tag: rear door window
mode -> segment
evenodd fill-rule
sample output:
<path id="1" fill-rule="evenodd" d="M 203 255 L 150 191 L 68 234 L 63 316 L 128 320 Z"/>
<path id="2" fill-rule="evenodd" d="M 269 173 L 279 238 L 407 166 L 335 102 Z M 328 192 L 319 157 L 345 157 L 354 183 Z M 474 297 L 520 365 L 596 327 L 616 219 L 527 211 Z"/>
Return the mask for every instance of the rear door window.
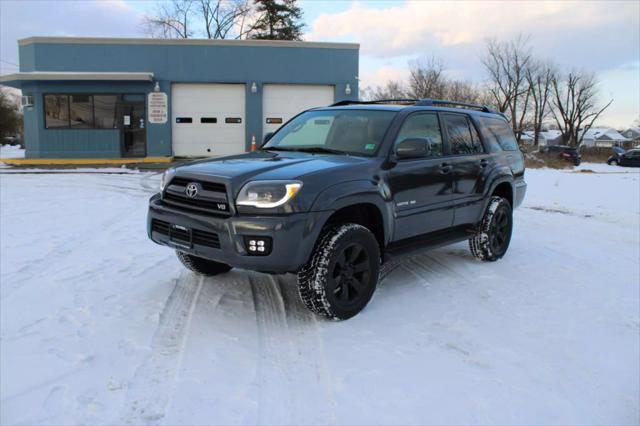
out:
<path id="1" fill-rule="evenodd" d="M 517 151 L 518 149 L 517 142 L 513 133 L 507 122 L 499 118 L 479 117 L 478 120 L 479 121 L 488 144 L 489 145 L 497 143 L 503 151 Z M 490 151 L 494 152 L 495 147 L 490 149 Z"/>
<path id="2" fill-rule="evenodd" d="M 452 155 L 475 154 L 483 153 L 483 148 L 478 133 L 474 126 L 470 121 L 467 116 L 459 114 L 444 114 L 444 119 L 451 151 Z"/>

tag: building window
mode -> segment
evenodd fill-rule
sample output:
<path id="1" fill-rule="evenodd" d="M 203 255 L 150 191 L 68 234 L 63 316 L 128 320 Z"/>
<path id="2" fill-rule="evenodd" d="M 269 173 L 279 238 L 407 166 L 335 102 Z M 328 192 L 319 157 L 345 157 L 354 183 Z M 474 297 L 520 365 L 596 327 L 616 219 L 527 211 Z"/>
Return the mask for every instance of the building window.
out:
<path id="1" fill-rule="evenodd" d="M 68 95 L 45 95 L 45 122 L 46 128 L 64 128 L 69 127 L 69 114 Z"/>
<path id="2" fill-rule="evenodd" d="M 117 127 L 117 119 L 116 115 L 117 107 L 117 96 L 113 95 L 94 95 L 93 97 L 95 128 L 104 129 L 112 129 Z"/>
<path id="3" fill-rule="evenodd" d="M 59 94 L 51 95 L 48 94 L 44 96 L 45 114 L 45 127 L 49 129 L 62 128 L 85 129 L 112 129 L 117 128 L 117 121 L 116 117 L 117 109 L 117 95 L 97 95 L 83 94 L 63 95 Z"/>
<path id="4" fill-rule="evenodd" d="M 70 128 L 94 128 L 93 111 L 93 100 L 91 95 L 70 95 Z"/>

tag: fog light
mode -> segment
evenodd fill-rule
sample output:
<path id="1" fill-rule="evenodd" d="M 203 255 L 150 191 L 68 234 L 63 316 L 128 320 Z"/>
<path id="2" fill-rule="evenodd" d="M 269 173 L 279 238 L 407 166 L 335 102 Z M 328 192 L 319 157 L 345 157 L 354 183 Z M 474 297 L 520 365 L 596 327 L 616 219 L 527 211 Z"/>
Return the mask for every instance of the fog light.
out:
<path id="1" fill-rule="evenodd" d="M 244 236 L 244 239 L 247 250 L 250 255 L 263 256 L 269 255 L 271 251 L 272 240 L 271 237 Z"/>

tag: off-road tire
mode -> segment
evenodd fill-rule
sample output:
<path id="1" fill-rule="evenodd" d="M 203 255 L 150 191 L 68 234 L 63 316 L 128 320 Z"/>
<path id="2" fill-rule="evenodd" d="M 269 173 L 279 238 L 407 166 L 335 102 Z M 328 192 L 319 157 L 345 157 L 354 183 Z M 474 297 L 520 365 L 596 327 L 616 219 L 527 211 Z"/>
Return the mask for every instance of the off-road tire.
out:
<path id="1" fill-rule="evenodd" d="M 191 255 L 180 251 L 176 251 L 176 254 L 181 263 L 188 269 L 201 275 L 212 276 L 225 273 L 232 269 L 232 267 L 226 264 L 202 258 Z"/>
<path id="2" fill-rule="evenodd" d="M 352 317 L 361 311 L 370 300 L 375 290 L 379 278 L 380 260 L 380 250 L 377 240 L 370 230 L 360 225 L 351 223 L 327 227 L 321 234 L 317 241 L 309 261 L 297 274 L 299 295 L 306 307 L 316 314 L 335 320 L 344 320 Z M 368 271 L 354 273 L 352 278 L 346 278 L 347 282 L 352 283 L 358 279 L 357 289 L 349 284 L 344 284 L 342 275 L 335 277 L 336 271 L 342 270 L 340 264 L 350 264 L 350 271 L 357 270 L 356 265 L 368 265 Z M 366 252 L 366 257 L 350 262 L 348 257 L 357 250 L 353 247 L 357 247 Z M 342 301 L 343 289 L 344 285 L 350 286 L 345 293 L 348 300 L 350 290 L 356 299 L 352 302 Z M 361 274 L 359 280 L 356 274 Z M 354 251 L 349 252 L 352 247 Z"/>
<path id="3" fill-rule="evenodd" d="M 473 256 L 482 261 L 495 261 L 503 257 L 507 250 L 510 242 L 513 226 L 512 208 L 509 202 L 504 197 L 492 196 L 476 233 L 469 241 L 470 250 Z M 497 223 L 495 219 L 505 217 L 507 221 L 506 225 L 505 234 L 501 238 L 505 240 L 497 248 L 495 243 L 498 232 L 495 228 L 500 227 Z"/>

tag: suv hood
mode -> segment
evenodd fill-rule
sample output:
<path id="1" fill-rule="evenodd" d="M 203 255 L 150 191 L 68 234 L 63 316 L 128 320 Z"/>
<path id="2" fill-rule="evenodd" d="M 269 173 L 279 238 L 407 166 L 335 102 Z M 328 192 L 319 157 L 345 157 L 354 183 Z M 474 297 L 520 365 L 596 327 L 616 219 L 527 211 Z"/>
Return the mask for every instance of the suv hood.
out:
<path id="1" fill-rule="evenodd" d="M 354 166 L 371 164 L 374 158 L 358 157 L 344 155 L 296 153 L 292 152 L 271 152 L 259 151 L 240 155 L 203 160 L 177 167 L 176 174 L 181 176 L 204 179 L 210 177 L 212 181 L 225 181 L 231 183 L 236 190 L 247 182 L 253 180 L 277 180 L 300 179 L 305 176 L 321 172 L 323 176 L 331 176 L 331 180 L 339 180 L 340 171 L 353 170 Z"/>

